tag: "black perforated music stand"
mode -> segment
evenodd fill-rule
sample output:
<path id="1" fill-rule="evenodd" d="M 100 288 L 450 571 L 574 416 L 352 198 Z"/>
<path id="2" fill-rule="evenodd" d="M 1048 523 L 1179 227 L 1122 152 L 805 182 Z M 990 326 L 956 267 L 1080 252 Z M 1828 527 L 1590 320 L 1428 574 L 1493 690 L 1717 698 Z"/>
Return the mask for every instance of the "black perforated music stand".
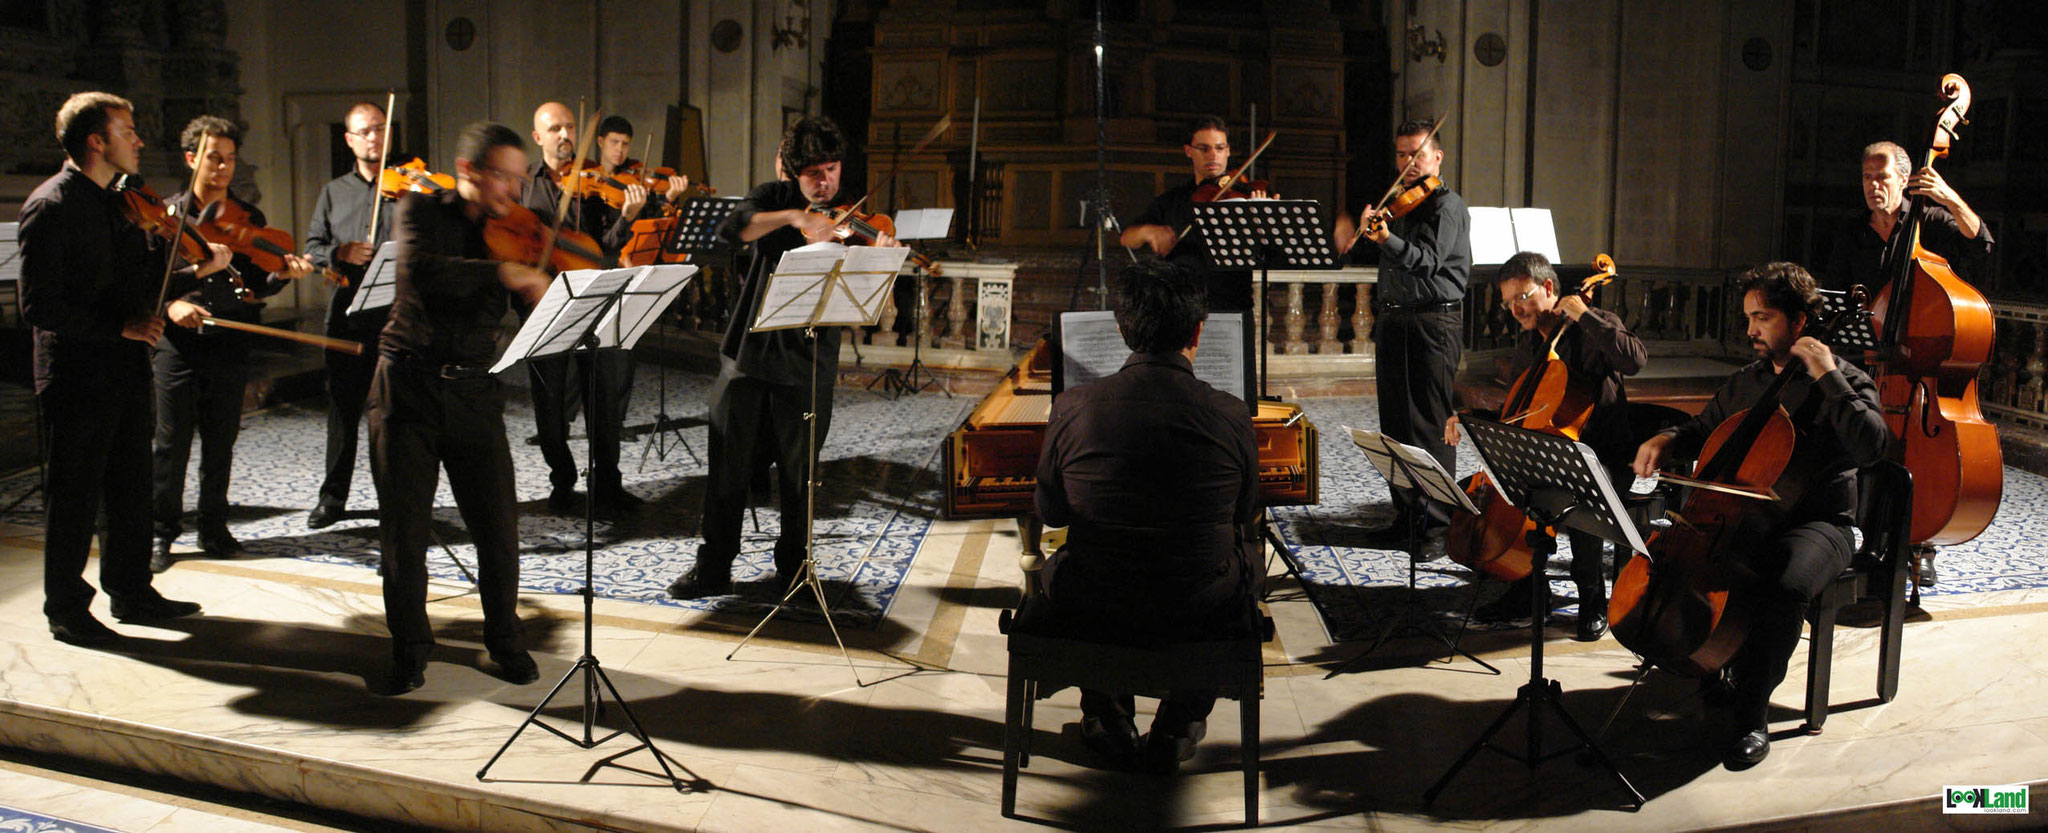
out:
<path id="1" fill-rule="evenodd" d="M 1634 800 L 1630 808 L 1639 810 L 1646 800 L 1562 705 L 1560 684 L 1543 676 L 1543 631 L 1547 584 L 1547 561 L 1556 549 L 1555 534 L 1563 526 L 1594 534 L 1640 553 L 1647 549 L 1596 455 L 1589 447 L 1566 438 L 1515 427 L 1469 414 L 1460 418 L 1479 452 L 1488 476 L 1511 505 L 1521 508 L 1536 525 L 1526 538 L 1533 551 L 1530 597 L 1532 651 L 1529 681 L 1518 689 L 1517 697 L 1424 795 L 1425 804 L 1432 803 L 1452 779 L 1482 749 L 1491 748 L 1533 769 L 1544 760 L 1582 750 L 1588 752 Z M 1552 712 L 1578 739 L 1581 745 L 1545 754 L 1541 747 L 1541 719 L 1544 711 Z M 1525 705 L 1528 709 L 1526 746 L 1523 754 L 1490 745 L 1491 738 Z"/>
<path id="2" fill-rule="evenodd" d="M 1193 225 L 1201 230 L 1212 268 L 1255 268 L 1260 270 L 1259 304 L 1259 397 L 1266 397 L 1267 359 L 1269 352 L 1268 317 L 1264 308 L 1271 268 L 1338 269 L 1342 263 L 1321 223 L 1319 203 L 1306 200 L 1237 199 L 1192 204 Z"/>
<path id="3" fill-rule="evenodd" d="M 1840 326 L 1827 343 L 1838 354 L 1852 355 L 1879 349 L 1878 337 L 1867 315 L 1855 315 Z M 1851 312 L 1854 305 L 1850 291 L 1824 290 L 1819 291 L 1823 300 L 1820 316 L 1821 320 L 1832 321 L 1839 316 Z"/>
<path id="4" fill-rule="evenodd" d="M 1399 633 L 1411 633 L 1435 639 L 1454 655 L 1461 655 L 1497 675 L 1502 671 L 1460 647 L 1463 630 L 1457 640 L 1445 634 L 1442 623 L 1421 599 L 1417 584 L 1418 563 L 1423 560 L 1423 528 L 1429 516 L 1424 508 L 1429 501 L 1439 502 L 1473 515 L 1480 511 L 1456 484 L 1452 475 L 1427 451 L 1392 440 L 1379 432 L 1346 428 L 1347 432 L 1397 496 L 1407 495 L 1409 573 L 1401 613 L 1391 619 L 1375 640 L 1363 652 L 1329 672 L 1327 680 L 1354 668 Z"/>

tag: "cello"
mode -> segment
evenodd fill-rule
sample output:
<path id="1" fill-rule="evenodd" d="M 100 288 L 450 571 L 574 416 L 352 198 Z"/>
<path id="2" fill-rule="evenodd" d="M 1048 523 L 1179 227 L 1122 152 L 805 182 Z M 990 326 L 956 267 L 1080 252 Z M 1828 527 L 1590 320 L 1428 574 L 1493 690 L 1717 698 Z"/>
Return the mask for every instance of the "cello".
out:
<path id="1" fill-rule="evenodd" d="M 1456 562 L 1505 581 L 1521 580 L 1532 572 L 1533 554 L 1527 535 L 1537 527 L 1522 510 L 1508 503 L 1483 472 L 1472 477 L 1466 491 L 1473 503 L 1481 508 L 1481 514 L 1453 513 L 1446 541 L 1447 554 Z M 1575 323 L 1563 319 L 1549 339 L 1544 358 L 1524 371 L 1511 387 L 1501 420 L 1527 429 L 1577 439 L 1593 409 L 1595 392 L 1573 383 L 1568 366 L 1555 351 L 1564 331 Z M 1595 259 L 1596 274 L 1583 280 L 1573 294 L 1584 298 L 1590 291 L 1617 278 L 1613 258 L 1601 253 Z"/>
<path id="2" fill-rule="evenodd" d="M 1740 554 L 1759 551 L 1806 491 L 1810 474 L 1822 461 L 1799 456 L 1799 433 L 1780 401 L 1794 376 L 1809 372 L 1803 362 L 1793 357 L 1752 405 L 1723 419 L 1703 444 L 1692 478 L 1659 477 L 1690 488 L 1672 526 L 1649 540 L 1649 556 L 1630 559 L 1616 579 L 1609 603 L 1610 631 L 1622 645 L 1652 663 L 1689 676 L 1703 677 L 1714 673 L 1735 654 L 1748 634 L 1752 610 L 1749 594 L 1730 592 L 1743 585 L 1746 569 L 1737 563 Z M 1864 289 L 1855 287 L 1849 308 L 1812 336 L 1825 344 L 1847 322 L 1863 315 Z"/>
<path id="3" fill-rule="evenodd" d="M 1909 194 L 1907 217 L 1889 240 L 1882 274 L 1886 283 L 1869 305 L 1879 339 L 1871 370 L 1899 460 L 1915 475 L 1910 542 L 1951 546 L 1972 540 L 1990 524 L 2002 496 L 2002 456 L 1996 429 L 1984 419 L 1979 404 L 1978 373 L 1994 345 L 1994 317 L 1982 293 L 1956 276 L 1948 261 L 1920 246 L 1919 226 L 1929 198 Z M 1941 80 L 1944 98 L 1922 167 L 1946 155 L 1971 101 L 1969 86 L 1961 76 L 1949 73 Z"/>

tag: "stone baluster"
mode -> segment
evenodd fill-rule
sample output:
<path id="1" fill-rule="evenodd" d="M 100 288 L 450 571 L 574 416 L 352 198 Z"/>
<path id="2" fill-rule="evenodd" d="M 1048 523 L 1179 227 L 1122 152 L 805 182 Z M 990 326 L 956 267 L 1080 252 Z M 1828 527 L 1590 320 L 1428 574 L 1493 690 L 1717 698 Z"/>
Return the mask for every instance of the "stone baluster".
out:
<path id="1" fill-rule="evenodd" d="M 1370 336 L 1373 319 L 1371 308 L 1371 298 L 1374 288 L 1372 284 L 1357 284 L 1355 287 L 1354 312 L 1351 320 L 1354 338 L 1350 343 L 1348 352 L 1357 355 L 1367 354 L 1371 348 Z"/>
<path id="2" fill-rule="evenodd" d="M 1654 322 L 1651 316 L 1653 307 L 1651 302 L 1655 291 L 1654 282 L 1646 280 L 1631 282 L 1635 297 L 1631 298 L 1634 309 L 1633 321 L 1629 322 L 1631 330 L 1639 334 L 1639 337 L 1655 338 L 1656 334 L 1653 328 Z"/>
<path id="3" fill-rule="evenodd" d="M 1327 282 L 1322 285 L 1321 307 L 1318 318 L 1320 337 L 1316 352 L 1323 355 L 1341 354 L 1343 346 L 1338 337 L 1340 323 L 1338 293 L 1340 284 L 1333 282 Z"/>
<path id="4" fill-rule="evenodd" d="M 967 288 L 966 278 L 959 276 L 949 278 L 951 286 L 951 297 L 946 308 L 947 325 L 938 346 L 962 350 L 965 346 L 965 326 L 967 318 L 966 300 Z"/>
<path id="5" fill-rule="evenodd" d="M 1285 327 L 1286 339 L 1284 353 L 1288 355 L 1302 355 L 1307 353 L 1309 347 L 1303 337 L 1306 324 L 1306 315 L 1304 309 L 1304 294 L 1302 283 L 1288 283 L 1287 288 L 1287 303 L 1285 313 Z"/>
<path id="6" fill-rule="evenodd" d="M 2048 325 L 2036 321 L 2033 326 L 2033 339 L 2032 350 L 2026 361 L 2024 373 L 2027 380 L 2022 388 L 2017 407 L 2039 413 L 2048 411 L 2048 398 L 2044 398 L 2044 386 L 2048 386 Z"/>
<path id="7" fill-rule="evenodd" d="M 1689 339 L 1694 336 L 1686 311 L 1692 292 L 1690 285 L 1673 281 L 1670 287 L 1669 295 L 1666 300 L 1667 304 L 1666 320 L 1663 322 L 1667 332 L 1666 338 Z"/>
<path id="8" fill-rule="evenodd" d="M 895 300 L 895 290 L 893 286 L 883 293 L 883 303 L 878 320 L 881 326 L 873 332 L 864 335 L 864 343 L 893 346 L 899 343 L 896 328 L 899 321 L 899 312 Z M 906 280 L 914 288 L 923 282 L 916 277 L 910 277 Z"/>

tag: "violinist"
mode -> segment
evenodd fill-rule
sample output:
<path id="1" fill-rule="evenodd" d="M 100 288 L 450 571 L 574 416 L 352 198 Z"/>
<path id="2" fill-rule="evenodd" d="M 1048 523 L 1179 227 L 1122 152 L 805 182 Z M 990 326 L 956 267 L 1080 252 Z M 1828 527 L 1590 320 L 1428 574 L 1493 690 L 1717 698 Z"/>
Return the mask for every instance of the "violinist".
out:
<path id="1" fill-rule="evenodd" d="M 777 467 L 781 525 L 772 556 L 777 575 L 785 582 L 797 579 L 806 555 L 806 488 L 813 466 L 805 417 L 815 406 L 817 443 L 822 446 L 829 431 L 841 328 L 819 328 L 815 347 L 803 329 L 748 332 L 762 302 L 766 282 L 785 252 L 811 243 L 835 240 L 838 228 L 829 207 L 856 201 L 841 189 L 842 165 L 852 146 L 835 122 L 823 117 L 807 117 L 790 126 L 781 144 L 780 165 L 793 177 L 757 184 L 718 229 L 719 238 L 733 244 L 754 243 L 754 257 L 720 346 L 720 371 L 710 392 L 708 479 L 702 516 L 703 539 L 694 567 L 669 585 L 668 594 L 682 600 L 732 593 L 732 565 L 739 552 L 742 517 L 753 475 L 771 460 Z M 878 235 L 876 245 L 900 245 L 886 233 Z"/>
<path id="2" fill-rule="evenodd" d="M 165 599 L 152 585 L 148 482 L 140 475 L 150 467 L 151 407 L 150 346 L 159 341 L 166 321 L 155 307 L 170 250 L 124 217 L 121 197 L 108 188 L 118 175 L 138 175 L 142 145 L 130 101 L 107 93 L 83 92 L 71 95 L 56 114 L 56 134 L 68 158 L 60 171 L 39 185 L 21 207 L 19 228 L 21 309 L 33 337 L 32 375 L 41 432 L 45 488 L 44 609 L 53 638 L 74 645 L 104 648 L 122 637 L 88 612 L 95 590 L 83 577 L 98 523 L 101 584 L 111 598 L 112 615 L 123 622 L 144 622 L 196 615 L 199 604 Z M 213 244 L 206 262 L 188 270 L 193 277 L 206 277 L 227 267 L 228 248 Z"/>
<path id="3" fill-rule="evenodd" d="M 156 415 L 153 448 L 153 517 L 155 540 L 150 567 L 158 573 L 172 566 L 171 546 L 181 533 L 187 467 L 195 432 L 201 444 L 200 484 L 196 523 L 200 548 L 211 557 L 229 557 L 243 550 L 226 525 L 229 483 L 247 381 L 251 336 L 231 331 L 201 332 L 193 328 L 198 310 L 219 318 L 259 324 L 264 298 L 278 293 L 292 280 L 311 274 L 312 263 L 297 255 L 284 255 L 287 271 L 265 275 L 247 255 L 235 255 L 230 263 L 248 297 L 227 281 L 203 281 L 175 287 L 166 316 L 183 326 L 165 331 L 151 359 L 156 386 Z M 196 191 L 186 190 L 165 200 L 193 223 L 231 200 L 248 213 L 254 225 L 266 225 L 262 212 L 227 192 L 237 165 L 242 131 L 232 123 L 216 116 L 197 116 L 179 137 L 187 166 L 195 172 Z"/>
<path id="4" fill-rule="evenodd" d="M 385 156 L 387 116 L 380 105 L 361 101 L 345 113 L 344 138 L 354 160 L 351 170 L 328 182 L 320 192 L 307 229 L 304 251 L 316 267 L 334 269 L 350 280 L 346 286 L 336 286 L 327 306 L 325 335 L 363 343 L 367 349 L 360 355 L 324 350 L 326 386 L 331 401 L 327 419 L 325 470 L 314 508 L 307 517 L 307 527 L 320 530 L 337 522 L 345 509 L 358 457 L 358 431 L 378 351 L 376 338 L 386 322 L 388 308 L 376 308 L 351 319 L 347 313 L 378 245 L 389 240 L 394 200 L 378 196 L 379 165 L 394 166 L 407 158 Z M 373 234 L 368 227 L 374 212 L 378 226 Z M 381 198 L 384 205 L 372 211 Z"/>
<path id="5" fill-rule="evenodd" d="M 632 238 L 632 225 L 658 197 L 652 196 L 649 186 L 636 178 L 625 186 L 621 207 L 614 208 L 602 199 L 593 197 L 585 201 L 585 210 L 593 211 L 594 225 L 605 229 L 599 239 L 607 254 L 615 256 Z M 643 164 L 628 158 L 634 132 L 632 124 L 622 116 L 610 115 L 600 121 L 596 130 L 595 143 L 598 158 L 594 170 L 601 176 L 609 177 L 620 172 L 639 169 Z M 666 194 L 680 196 L 688 189 L 688 177 L 671 176 L 666 179 Z"/>
<path id="6" fill-rule="evenodd" d="M 1426 449 L 1449 471 L 1455 472 L 1455 448 L 1443 442 L 1441 430 L 1452 414 L 1454 376 L 1462 358 L 1462 305 L 1471 264 L 1470 219 L 1464 199 L 1447 187 L 1437 187 L 1401 217 L 1388 217 L 1386 212 L 1359 218 L 1365 236 L 1379 248 L 1379 277 L 1374 299 L 1377 313 L 1373 335 L 1376 354 L 1376 385 L 1382 431 L 1395 440 Z M 1398 127 L 1394 141 L 1394 165 L 1404 172 L 1400 188 L 1413 188 L 1438 177 L 1445 155 L 1431 121 L 1408 121 Z M 1448 507 L 1430 501 L 1426 549 L 1433 554 L 1442 552 L 1443 530 L 1448 526 Z M 1348 251 L 1356 234 L 1348 216 L 1335 224 L 1339 251 Z M 1406 517 L 1399 517 L 1382 535 L 1400 539 L 1409 525 Z M 1399 499 L 1396 507 L 1408 506 L 1410 501 Z"/>
<path id="7" fill-rule="evenodd" d="M 596 494 L 590 496 L 598 508 L 616 514 L 635 512 L 645 501 L 623 488 L 619 457 L 625 412 L 630 397 L 635 362 L 629 350 L 607 349 L 596 352 L 574 351 L 527 361 L 539 445 L 550 469 L 551 491 L 547 507 L 557 514 L 581 514 L 585 497 L 574 488 L 581 477 L 567 437 L 575 409 L 581 404 L 590 438 Z M 577 116 L 564 104 L 548 101 L 535 110 L 533 136 L 542 157 L 529 167 L 523 203 L 546 223 L 553 224 L 562 200 L 562 177 L 575 175 L 576 162 Z M 630 237 L 630 223 L 612 224 L 600 199 L 572 198 L 562 227 L 599 237 L 606 256 L 612 256 Z M 597 374 L 598 402 L 586 402 L 593 363 Z M 617 225 L 625 234 L 615 239 L 609 236 L 608 225 Z"/>
<path id="8" fill-rule="evenodd" d="M 1808 604 L 1847 567 L 1854 549 L 1850 526 L 1855 522 L 1857 470 L 1884 457 L 1889 439 L 1875 385 L 1861 369 L 1838 359 L 1824 343 L 1804 334 L 1819 325 L 1813 320 L 1820 301 L 1815 280 L 1797 264 L 1778 262 L 1752 268 L 1740 280 L 1748 335 L 1760 358 L 1731 375 L 1697 416 L 1642 443 L 1633 462 L 1636 475 L 1653 476 L 1668 456 L 1693 457 L 1723 420 L 1751 405 L 1791 362 L 1800 362 L 1806 371 L 1793 375 L 1780 400 L 1798 435 L 1787 476 L 1804 476 L 1806 486 L 1758 551 L 1721 553 L 1722 558 L 1739 559 L 1737 573 L 1754 576 L 1752 619 L 1748 636 L 1727 666 L 1737 735 L 1726 756 L 1729 768 L 1742 769 L 1761 761 L 1769 752 L 1768 715 L 1770 696 L 1783 677 L 1800 637 Z"/>
<path id="9" fill-rule="evenodd" d="M 487 219 L 505 216 L 518 204 L 526 162 L 522 140 L 507 126 L 480 122 L 466 126 L 457 140 L 456 187 L 435 194 L 409 193 L 399 201 L 393 226 L 397 253 L 395 293 L 367 403 L 373 479 L 379 497 L 386 614 L 394 652 L 387 692 L 398 695 L 421 686 L 434 638 L 426 613 L 426 554 L 440 469 L 445 468 L 460 513 L 475 544 L 485 643 L 500 678 L 521 685 L 537 679 L 537 667 L 520 643 L 521 625 L 516 612 L 519 544 L 514 476 L 504 427 L 502 386 L 489 371 L 496 353 L 499 323 L 515 299 L 529 307 L 539 301 L 550 280 L 531 265 L 490 260 L 483 233 Z"/>
<path id="10" fill-rule="evenodd" d="M 1218 116 L 1207 115 L 1196 118 L 1188 128 L 1188 139 L 1182 148 L 1191 166 L 1193 179 L 1159 195 L 1133 225 L 1122 232 L 1119 242 L 1126 248 L 1149 247 L 1156 255 L 1201 277 L 1206 286 L 1210 311 L 1249 311 L 1252 303 L 1252 273 L 1248 270 L 1213 270 L 1199 229 L 1182 234 L 1193 222 L 1194 195 L 1202 186 L 1215 184 L 1228 173 L 1231 150 L 1226 122 Z M 1244 196 L 1266 197 L 1266 193 L 1246 190 Z"/>

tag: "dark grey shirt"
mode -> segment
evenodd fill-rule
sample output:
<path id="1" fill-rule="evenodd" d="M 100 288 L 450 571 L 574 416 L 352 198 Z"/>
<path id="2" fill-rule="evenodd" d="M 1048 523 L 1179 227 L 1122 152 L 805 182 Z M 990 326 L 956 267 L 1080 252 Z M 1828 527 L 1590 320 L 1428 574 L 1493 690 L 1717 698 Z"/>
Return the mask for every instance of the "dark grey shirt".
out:
<path id="1" fill-rule="evenodd" d="M 1407 215 L 1389 221 L 1389 238 L 1379 245 L 1381 253 L 1376 299 L 1383 304 L 1397 305 L 1439 303 L 1463 299 L 1472 261 L 1469 211 L 1460 195 L 1444 186 Z"/>
<path id="2" fill-rule="evenodd" d="M 389 241 L 396 200 L 386 200 L 378 212 L 378 229 L 374 240 L 365 241 L 376 191 L 374 185 L 353 170 L 327 183 L 319 193 L 307 230 L 303 254 L 318 268 L 331 268 L 349 279 L 349 286 L 336 287 L 330 298 L 326 319 L 326 329 L 329 335 L 361 338 L 374 336 L 384 325 L 388 307 L 364 314 L 361 321 L 349 321 L 344 313 L 352 303 L 368 264 L 358 265 L 336 261 L 335 254 L 341 244 L 351 242 L 369 242 L 374 246 Z M 401 160 L 393 159 L 387 165 L 397 165 Z"/>

